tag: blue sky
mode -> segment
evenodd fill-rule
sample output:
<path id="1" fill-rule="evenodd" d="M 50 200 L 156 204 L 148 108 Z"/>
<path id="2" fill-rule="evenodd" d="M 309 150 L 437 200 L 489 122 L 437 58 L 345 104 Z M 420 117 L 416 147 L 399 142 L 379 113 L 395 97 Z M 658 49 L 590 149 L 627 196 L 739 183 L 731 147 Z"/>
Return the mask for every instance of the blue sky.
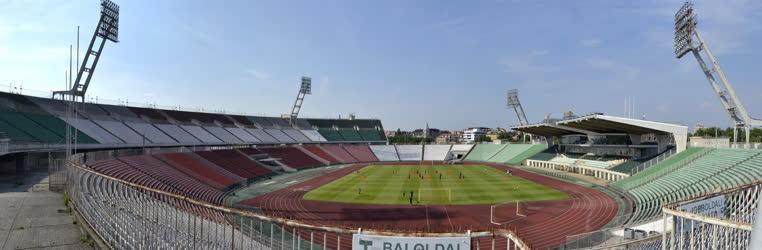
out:
<path id="1" fill-rule="evenodd" d="M 353 112 L 359 117 L 381 118 L 386 129 L 431 127 L 457 129 L 472 126 L 506 127 L 517 123 L 514 113 L 505 107 L 505 90 L 517 87 L 529 120 L 537 123 L 548 113 L 556 117 L 569 109 L 579 114 L 598 112 L 622 116 L 625 96 L 635 98 L 636 113 L 652 120 L 684 124 L 729 125 L 729 121 L 693 58 L 675 59 L 671 48 L 673 14 L 682 1 L 141 1 L 121 1 L 120 44 L 107 44 L 88 93 L 101 99 L 126 99 L 133 102 L 274 115 L 290 112 L 300 75 L 313 76 L 313 94 L 307 97 L 301 114 L 312 117 L 335 117 Z M 98 1 L 0 0 L 0 85 L 14 84 L 29 89 L 46 91 L 62 89 L 64 71 L 68 66 L 68 45 L 75 42 L 75 26 L 81 26 L 83 48 L 90 37 L 98 18 Z M 697 1 L 699 27 L 753 117 L 762 117 L 762 90 L 760 64 L 762 37 L 762 1 Z"/>

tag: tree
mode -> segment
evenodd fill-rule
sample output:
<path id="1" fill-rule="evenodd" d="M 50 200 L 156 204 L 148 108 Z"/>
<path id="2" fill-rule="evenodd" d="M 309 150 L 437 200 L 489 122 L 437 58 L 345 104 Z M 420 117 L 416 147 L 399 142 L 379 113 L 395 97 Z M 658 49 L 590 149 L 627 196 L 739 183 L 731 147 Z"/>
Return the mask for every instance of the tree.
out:
<path id="1" fill-rule="evenodd" d="M 482 135 L 478 137 L 475 140 L 475 142 L 490 142 L 492 141 L 489 137 L 485 135 Z"/>

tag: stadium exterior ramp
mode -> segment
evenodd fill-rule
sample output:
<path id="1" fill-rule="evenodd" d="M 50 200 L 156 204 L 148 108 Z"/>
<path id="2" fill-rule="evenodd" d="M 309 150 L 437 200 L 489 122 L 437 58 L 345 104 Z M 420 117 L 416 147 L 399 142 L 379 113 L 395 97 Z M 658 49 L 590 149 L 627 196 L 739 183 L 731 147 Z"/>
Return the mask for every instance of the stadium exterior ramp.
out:
<path id="1" fill-rule="evenodd" d="M 396 148 L 401 162 L 402 161 L 421 161 L 423 156 L 423 145 L 397 145 L 395 146 Z"/>
<path id="2" fill-rule="evenodd" d="M 450 151 L 451 145 L 427 145 L 429 144 L 425 145 L 424 146 L 423 160 L 428 161 L 444 161 L 448 155 L 449 151 Z"/>
<path id="3" fill-rule="evenodd" d="M 397 153 L 396 149 L 394 145 L 371 145 L 369 146 L 371 150 L 376 156 L 380 161 L 399 161 L 400 159 Z"/>

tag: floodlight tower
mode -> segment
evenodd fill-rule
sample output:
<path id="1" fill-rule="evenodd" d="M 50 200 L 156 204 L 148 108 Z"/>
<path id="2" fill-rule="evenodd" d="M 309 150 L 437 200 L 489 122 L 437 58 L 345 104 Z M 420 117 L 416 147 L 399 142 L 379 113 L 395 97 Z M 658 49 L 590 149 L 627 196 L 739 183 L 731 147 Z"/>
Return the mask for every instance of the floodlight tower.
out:
<path id="1" fill-rule="evenodd" d="M 109 0 L 101 0 L 101 13 L 100 18 L 93 35 L 86 54 L 80 67 L 75 81 L 70 90 L 57 91 L 53 92 L 53 97 L 59 94 L 62 98 L 66 95 L 71 96 L 73 101 L 78 96 L 84 102 L 85 95 L 91 79 L 103 50 L 106 41 L 118 42 L 119 5 Z M 97 39 L 99 43 L 97 50 L 93 50 L 96 43 Z M 90 56 L 93 56 L 92 63 L 90 60 Z M 87 75 L 83 82 L 83 78 L 86 73 Z"/>
<path id="2" fill-rule="evenodd" d="M 507 106 L 508 108 L 512 108 L 515 112 L 518 118 L 520 126 L 521 125 L 527 125 L 528 121 L 526 117 L 522 106 L 519 100 L 518 95 L 518 90 L 516 89 L 511 89 L 507 91 Z"/>
<path id="3" fill-rule="evenodd" d="M 509 108 L 513 108 L 518 118 L 520 126 L 521 125 L 527 125 L 529 124 L 521 104 L 518 97 L 518 90 L 516 89 L 511 89 L 507 91 L 507 107 Z M 524 134 L 524 141 L 526 138 L 526 134 Z"/>
<path id="4" fill-rule="evenodd" d="M 762 126 L 762 120 L 751 118 L 721 68 L 717 60 L 712 53 L 696 28 L 697 24 L 696 15 L 693 8 L 693 3 L 687 1 L 675 14 L 674 52 L 678 60 L 690 51 L 697 60 L 712 88 L 719 98 L 723 106 L 734 123 L 734 142 L 737 142 L 737 128 L 745 128 L 746 142 L 748 145 L 750 138 L 750 128 L 753 126 Z M 706 61 L 703 56 L 707 58 L 711 65 L 707 65 Z M 704 55 L 700 54 L 703 50 Z M 720 81 L 718 85 L 718 77 Z"/>
<path id="5" fill-rule="evenodd" d="M 289 119 L 290 124 L 292 127 L 296 127 L 296 120 L 302 105 L 304 99 L 306 95 L 311 94 L 311 77 L 302 76 L 301 81 L 301 85 L 291 112 Z"/>

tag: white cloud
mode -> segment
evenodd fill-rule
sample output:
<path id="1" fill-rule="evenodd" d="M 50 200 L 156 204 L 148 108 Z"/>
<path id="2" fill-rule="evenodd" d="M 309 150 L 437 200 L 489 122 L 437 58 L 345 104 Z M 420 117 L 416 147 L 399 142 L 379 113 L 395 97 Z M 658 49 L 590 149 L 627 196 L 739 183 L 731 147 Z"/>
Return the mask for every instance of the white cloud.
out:
<path id="1" fill-rule="evenodd" d="M 245 69 L 244 72 L 260 80 L 266 80 L 270 79 L 270 74 L 266 72 L 259 70 L 251 68 L 247 69 Z"/>
<path id="2" fill-rule="evenodd" d="M 580 41 L 580 44 L 585 47 L 596 47 L 602 43 L 603 42 L 599 39 L 584 39 Z"/>

